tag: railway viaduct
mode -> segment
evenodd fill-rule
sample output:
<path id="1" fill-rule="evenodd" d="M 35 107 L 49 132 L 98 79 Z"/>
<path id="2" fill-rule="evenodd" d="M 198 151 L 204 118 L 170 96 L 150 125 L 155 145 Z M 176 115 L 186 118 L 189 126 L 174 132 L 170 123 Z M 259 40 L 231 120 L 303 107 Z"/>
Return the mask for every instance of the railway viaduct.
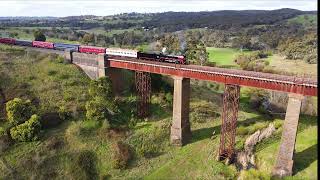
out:
<path id="1" fill-rule="evenodd" d="M 272 172 L 273 175 L 280 177 L 292 175 L 293 159 L 299 117 L 302 101 L 305 96 L 317 96 L 317 81 L 310 79 L 264 73 L 235 70 L 212 67 L 206 67 L 190 65 L 183 65 L 146 61 L 136 60 L 127 58 L 123 59 L 108 57 L 103 54 L 96 55 L 65 51 L 64 55 L 65 59 L 80 67 L 90 78 L 94 79 L 105 76 L 109 76 L 113 84 L 114 90 L 117 93 L 121 88 L 122 84 L 120 69 L 125 69 L 135 71 L 136 86 L 138 94 L 138 115 L 144 117 L 148 115 L 148 106 L 150 102 L 151 90 L 151 82 L 150 73 L 154 73 L 168 75 L 174 79 L 173 120 L 171 128 L 170 141 L 173 145 L 183 145 L 187 143 L 191 136 L 191 132 L 189 120 L 189 110 L 190 78 L 201 80 L 211 81 L 225 84 L 225 88 L 223 97 L 222 120 L 219 153 L 218 158 L 231 160 L 234 156 L 234 150 L 240 91 L 240 86 L 247 86 L 285 92 L 289 93 L 289 99 L 283 129 L 280 146 L 276 162 Z"/>

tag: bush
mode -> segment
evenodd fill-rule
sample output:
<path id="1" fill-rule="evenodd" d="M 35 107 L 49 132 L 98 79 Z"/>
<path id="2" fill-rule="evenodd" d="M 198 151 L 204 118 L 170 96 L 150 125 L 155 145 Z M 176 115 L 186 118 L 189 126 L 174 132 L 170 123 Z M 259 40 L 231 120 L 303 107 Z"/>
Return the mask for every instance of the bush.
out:
<path id="1" fill-rule="evenodd" d="M 190 109 L 190 121 L 192 122 L 203 123 L 209 121 L 210 119 L 214 119 L 220 116 L 220 114 L 214 111 L 214 109 L 217 110 L 219 109 L 213 104 L 205 101 L 202 101 L 198 103 L 192 103 Z"/>
<path id="2" fill-rule="evenodd" d="M 87 109 L 86 115 L 87 119 L 100 121 L 104 120 L 108 120 L 111 126 L 116 126 L 119 122 L 115 116 L 119 113 L 119 109 L 117 104 L 115 103 L 114 98 L 112 91 L 111 80 L 106 77 L 102 77 L 104 78 L 100 78 L 97 80 L 91 81 L 89 89 L 89 95 L 91 96 L 91 100 L 86 103 L 86 111 Z"/>
<path id="3" fill-rule="evenodd" d="M 112 164 L 114 168 L 119 169 L 125 169 L 127 167 L 128 163 L 132 156 L 131 154 L 129 145 L 126 144 L 120 141 L 117 142 L 112 145 L 113 153 L 112 159 L 113 163 Z"/>
<path id="4" fill-rule="evenodd" d="M 60 119 L 64 121 L 70 119 L 72 116 L 71 112 L 67 111 L 67 108 L 64 106 L 60 106 L 58 112 Z"/>
<path id="5" fill-rule="evenodd" d="M 33 115 L 32 115 L 30 119 L 22 124 L 19 125 L 10 129 L 10 134 L 12 138 L 13 139 L 17 141 L 33 141 L 38 139 L 38 135 L 40 131 L 41 126 L 40 122 L 40 118 L 35 114 Z"/>
<path id="6" fill-rule="evenodd" d="M 90 82 L 89 89 L 89 95 L 93 98 L 97 97 L 101 97 L 105 99 L 112 99 L 114 98 L 112 94 L 113 94 L 112 89 L 112 84 L 111 80 L 107 77 L 102 77 L 97 80 L 93 80 Z"/>
<path id="7" fill-rule="evenodd" d="M 87 111 L 86 114 L 87 119 L 95 120 L 99 121 L 104 120 L 109 120 L 111 125 L 113 123 L 110 121 L 115 120 L 111 118 L 115 113 L 119 111 L 116 105 L 111 102 L 106 100 L 102 98 L 96 98 L 92 100 L 87 102 L 85 106 Z"/>
<path id="8" fill-rule="evenodd" d="M 283 120 L 277 119 L 273 121 L 274 125 L 274 126 L 276 129 L 280 128 L 283 124 Z"/>
<path id="9" fill-rule="evenodd" d="M 8 102 L 7 101 L 6 107 L 7 115 L 8 119 L 11 124 L 16 125 L 20 124 L 24 122 L 31 117 L 32 113 L 33 115 L 35 111 L 35 107 L 32 105 L 30 100 L 23 101 L 22 99 L 18 98 L 14 98 L 14 99 Z"/>

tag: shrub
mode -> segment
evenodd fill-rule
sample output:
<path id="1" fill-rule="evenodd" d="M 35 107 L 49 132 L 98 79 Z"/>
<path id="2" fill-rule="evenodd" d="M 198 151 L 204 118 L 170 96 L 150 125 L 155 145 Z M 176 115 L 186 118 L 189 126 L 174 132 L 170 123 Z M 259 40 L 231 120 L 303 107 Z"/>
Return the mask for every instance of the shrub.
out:
<path id="1" fill-rule="evenodd" d="M 220 114 L 214 111 L 214 109 L 218 110 L 218 108 L 215 108 L 215 105 L 211 103 L 204 101 L 200 101 L 202 102 L 196 103 L 191 104 L 190 111 L 191 111 L 190 118 L 191 122 L 203 123 L 208 121 L 211 119 L 212 119 L 216 118 L 220 116 Z"/>
<path id="2" fill-rule="evenodd" d="M 126 144 L 121 141 L 117 141 L 119 142 L 114 143 L 112 147 L 113 151 L 112 159 L 113 163 L 112 164 L 114 168 L 119 169 L 125 169 L 127 167 L 128 163 L 132 156 L 131 154 L 129 145 Z"/>
<path id="3" fill-rule="evenodd" d="M 116 105 L 111 102 L 106 100 L 102 98 L 96 98 L 92 100 L 87 102 L 86 105 L 86 111 L 87 109 L 86 115 L 87 119 L 98 120 L 109 120 L 111 125 L 112 123 L 111 121 L 115 119 L 111 119 L 112 115 L 119 111 Z"/>
<path id="4" fill-rule="evenodd" d="M 64 106 L 60 106 L 58 110 L 58 112 L 60 119 L 64 121 L 65 120 L 67 120 L 71 118 L 72 116 L 71 112 L 67 111 L 67 108 Z"/>
<path id="5" fill-rule="evenodd" d="M 108 77 L 103 77 L 93 81 L 90 83 L 89 92 L 90 97 L 91 95 L 91 100 L 86 103 L 86 111 L 87 109 L 86 115 L 87 119 L 96 120 L 108 120 L 111 126 L 113 126 L 119 123 L 117 118 L 115 117 L 119 112 L 120 111 L 117 104 L 115 103 L 114 98 L 112 91 L 111 81 Z"/>
<path id="6" fill-rule="evenodd" d="M 14 98 L 14 99 L 8 102 L 7 102 L 6 106 L 7 116 L 10 123 L 16 125 L 20 124 L 24 122 L 28 119 L 29 119 L 31 115 L 35 112 L 35 107 L 32 105 L 30 100 L 23 101 L 22 99 L 18 98 Z"/>
<path id="7" fill-rule="evenodd" d="M 40 129 L 41 128 L 40 119 L 35 113 L 34 115 L 32 115 L 30 119 L 22 124 L 19 125 L 10 129 L 10 134 L 12 138 L 13 139 L 17 141 L 30 141 L 37 140 Z"/>
<path id="8" fill-rule="evenodd" d="M 103 77 L 96 80 L 94 80 L 90 82 L 89 89 L 89 94 L 92 98 L 97 97 L 101 97 L 107 99 L 113 99 L 112 84 L 111 80 L 107 77 Z"/>
<path id="9" fill-rule="evenodd" d="M 280 128 L 283 124 L 283 120 L 277 119 L 273 121 L 274 125 L 274 126 L 276 129 Z"/>

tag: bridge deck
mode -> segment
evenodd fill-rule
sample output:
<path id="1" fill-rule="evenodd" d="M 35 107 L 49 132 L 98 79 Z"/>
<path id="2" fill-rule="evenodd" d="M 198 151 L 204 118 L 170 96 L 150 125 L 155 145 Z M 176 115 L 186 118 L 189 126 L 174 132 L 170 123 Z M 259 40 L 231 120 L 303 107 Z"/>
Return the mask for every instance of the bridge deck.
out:
<path id="1" fill-rule="evenodd" d="M 134 60 L 131 58 L 121 58 L 123 59 L 108 58 L 110 67 L 141 71 L 160 74 L 171 75 L 202 80 L 212 81 L 217 82 L 228 84 L 236 84 L 242 86 L 247 86 L 260 88 L 294 93 L 312 96 L 317 96 L 317 81 L 309 78 L 304 78 L 292 76 L 279 75 L 275 74 L 247 71 L 231 69 L 227 69 L 214 67 L 201 66 L 193 65 L 183 65 L 149 61 L 138 60 Z"/>

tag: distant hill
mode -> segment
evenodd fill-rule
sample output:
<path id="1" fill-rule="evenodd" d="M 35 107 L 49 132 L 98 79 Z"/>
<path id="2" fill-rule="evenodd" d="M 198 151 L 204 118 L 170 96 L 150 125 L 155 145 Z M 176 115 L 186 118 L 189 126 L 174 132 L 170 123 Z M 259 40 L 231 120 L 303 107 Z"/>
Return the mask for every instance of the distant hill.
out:
<path id="1" fill-rule="evenodd" d="M 214 11 L 192 12 L 175 12 L 153 13 L 148 13 L 144 14 L 138 13 L 125 13 L 112 16 L 103 16 L 105 17 L 91 15 L 79 16 L 72 16 L 60 18 L 54 17 L 0 17 L 0 23 L 3 27 L 10 26 L 58 27 L 81 27 L 81 29 L 87 29 L 99 27 L 104 27 L 109 30 L 114 29 L 119 29 L 138 28 L 145 27 L 158 28 L 163 31 L 170 32 L 186 29 L 195 28 L 203 28 L 207 27 L 209 28 L 224 29 L 232 27 L 244 27 L 252 25 L 273 24 L 283 22 L 284 20 L 291 19 L 304 14 L 317 14 L 317 11 L 300 11 L 300 10 L 284 8 L 285 9 L 271 10 L 244 10 L 238 11 L 232 10 Z"/>
<path id="2" fill-rule="evenodd" d="M 174 12 L 158 13 L 153 15 L 152 19 L 148 21 L 143 24 L 145 26 L 150 26 L 167 28 L 178 27 L 179 29 L 190 28 L 202 28 L 206 27 L 211 28 L 216 28 L 228 26 L 245 26 L 252 25 L 269 24 L 273 24 L 281 21 L 286 19 L 293 18 L 300 15 L 307 14 L 316 14 L 316 11 L 303 11 L 292 9 L 284 8 L 286 9 L 270 10 L 244 10 L 240 11 L 226 10 L 222 11 L 200 12 Z"/>

